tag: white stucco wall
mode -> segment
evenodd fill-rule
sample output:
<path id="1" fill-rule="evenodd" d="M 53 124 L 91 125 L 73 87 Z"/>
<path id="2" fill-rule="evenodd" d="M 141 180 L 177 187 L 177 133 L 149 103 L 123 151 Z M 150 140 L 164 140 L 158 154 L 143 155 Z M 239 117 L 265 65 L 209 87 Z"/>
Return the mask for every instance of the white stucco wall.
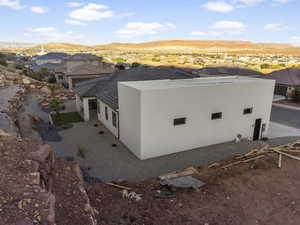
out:
<path id="1" fill-rule="evenodd" d="M 111 108 L 106 104 L 99 99 L 96 101 L 98 101 L 97 104 L 100 104 L 100 113 L 99 111 L 97 112 L 98 116 L 98 118 L 106 128 L 110 130 L 117 138 L 118 136 L 118 113 Z M 113 126 L 112 117 L 112 112 L 115 112 L 116 114 L 116 127 Z M 107 107 L 108 111 L 108 120 L 106 120 L 105 115 L 105 107 Z"/>
<path id="2" fill-rule="evenodd" d="M 234 140 L 237 134 L 241 134 L 245 138 L 253 138 L 255 120 L 261 118 L 262 122 L 266 124 L 268 130 L 275 81 L 255 79 L 256 81 L 240 83 L 229 83 L 212 86 L 194 86 L 158 89 L 154 89 L 140 90 L 124 85 L 126 82 L 119 84 L 120 136 L 121 141 L 140 159 L 146 159 L 214 144 L 226 142 Z M 181 117 L 186 117 L 186 125 L 173 126 L 173 119 Z M 223 112 L 222 119 L 216 120 L 211 120 L 211 113 Z M 243 110 L 250 107 L 254 107 L 252 114 L 244 115 Z M 266 131 L 263 135 L 267 135 Z"/>
<path id="3" fill-rule="evenodd" d="M 141 99 L 141 94 L 138 90 L 119 84 L 118 87 L 119 110 L 120 132 L 120 140 L 139 158 L 141 158 L 140 150 L 141 146 L 141 107 L 140 103 Z"/>
<path id="4" fill-rule="evenodd" d="M 83 117 L 84 121 L 89 121 L 90 119 L 89 100 L 95 99 L 95 97 L 91 97 L 87 98 L 89 97 L 80 98 L 77 94 L 76 96 L 76 106 L 77 112 L 79 112 Z"/>

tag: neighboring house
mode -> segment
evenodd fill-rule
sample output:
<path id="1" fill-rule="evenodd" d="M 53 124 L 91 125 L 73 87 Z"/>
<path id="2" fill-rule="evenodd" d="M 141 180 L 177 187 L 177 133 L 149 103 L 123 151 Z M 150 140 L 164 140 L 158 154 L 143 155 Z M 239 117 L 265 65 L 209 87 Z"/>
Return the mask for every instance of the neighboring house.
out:
<path id="1" fill-rule="evenodd" d="M 61 64 L 49 63 L 45 63 L 47 64 L 36 65 L 38 64 L 33 64 L 29 65 L 29 69 L 33 71 L 34 72 L 38 72 L 43 68 L 47 68 L 50 72 L 54 72 L 57 68 L 61 67 Z"/>
<path id="2" fill-rule="evenodd" d="M 260 72 L 246 68 L 238 67 L 219 66 L 214 66 L 210 67 L 206 67 L 198 70 L 197 73 L 201 76 L 242 76 L 259 77 L 263 74 Z"/>
<path id="3" fill-rule="evenodd" d="M 276 71 L 266 75 L 265 77 L 276 81 L 275 92 L 276 95 L 281 95 L 290 98 L 292 97 L 296 87 L 300 87 L 300 68 L 288 68 L 282 70 Z"/>
<path id="4" fill-rule="evenodd" d="M 62 82 L 71 89 L 76 83 L 95 78 L 111 73 L 115 71 L 114 65 L 102 61 L 102 58 L 91 54 L 77 54 L 68 57 L 63 60 L 62 66 L 56 69 L 56 79 Z"/>
<path id="5" fill-rule="evenodd" d="M 64 53 L 59 53 L 54 52 L 50 53 L 47 53 L 47 54 L 35 57 L 34 60 L 35 64 L 39 65 L 48 64 L 61 64 L 65 58 L 69 56 L 68 54 Z"/>
<path id="6" fill-rule="evenodd" d="M 269 124 L 275 81 L 246 77 L 222 77 L 200 78 L 194 74 L 175 68 L 160 67 L 156 68 L 146 67 L 139 67 L 118 72 L 79 84 L 75 89 L 77 110 L 81 113 L 86 121 L 95 116 L 141 160 L 183 151 L 209 145 L 231 141 L 240 135 L 244 138 L 256 140 L 266 136 Z"/>

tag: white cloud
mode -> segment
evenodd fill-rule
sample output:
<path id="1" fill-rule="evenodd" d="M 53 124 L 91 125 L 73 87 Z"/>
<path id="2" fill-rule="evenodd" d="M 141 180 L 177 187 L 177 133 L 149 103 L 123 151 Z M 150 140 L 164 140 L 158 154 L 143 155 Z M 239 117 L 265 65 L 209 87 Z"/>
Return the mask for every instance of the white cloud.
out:
<path id="1" fill-rule="evenodd" d="M 69 16 L 74 19 L 84 21 L 98 21 L 106 18 L 110 18 L 115 16 L 115 14 L 113 11 L 109 10 L 107 10 L 109 7 L 105 5 L 90 3 L 81 8 L 75 10 L 70 13 Z"/>
<path id="2" fill-rule="evenodd" d="M 191 34 L 192 36 L 196 36 L 211 37 L 217 37 L 222 35 L 222 34 L 221 32 L 211 31 L 206 32 L 198 31 L 192 31 Z"/>
<path id="3" fill-rule="evenodd" d="M 243 23 L 236 21 L 217 21 L 212 27 L 212 29 L 214 29 L 226 31 L 235 32 L 240 32 L 244 31 L 246 27 Z"/>
<path id="4" fill-rule="evenodd" d="M 36 6 L 32 7 L 30 7 L 30 10 L 35 13 L 39 14 L 43 14 L 47 12 L 46 11 L 44 8 Z"/>
<path id="5" fill-rule="evenodd" d="M 163 24 L 155 22 L 151 23 L 136 22 L 133 22 L 129 23 L 123 28 L 115 32 L 116 35 L 123 38 L 130 38 L 143 36 L 148 35 L 152 35 L 175 28 L 175 25 L 170 23 L 166 24 Z"/>
<path id="6" fill-rule="evenodd" d="M 73 25 L 86 26 L 87 24 L 82 22 L 70 19 L 66 19 L 65 22 L 67 24 Z"/>
<path id="7" fill-rule="evenodd" d="M 21 4 L 20 0 L 0 0 L 0 6 L 4 6 L 9 7 L 15 9 L 22 9 L 23 7 Z"/>
<path id="8" fill-rule="evenodd" d="M 234 11 L 234 7 L 230 4 L 222 1 L 211 1 L 209 2 L 208 2 L 201 7 L 203 7 L 209 10 L 223 13 L 228 13 Z"/>
<path id="9" fill-rule="evenodd" d="M 45 41 L 51 41 L 55 42 L 68 41 L 66 42 L 73 41 L 77 41 L 81 39 L 82 39 L 82 37 L 74 34 L 73 33 L 72 31 L 62 32 L 58 31 L 55 27 L 39 27 L 41 28 L 36 28 L 30 29 L 27 31 L 34 35 L 38 35 L 37 36 Z"/>
<path id="10" fill-rule="evenodd" d="M 287 26 L 283 25 L 285 24 L 280 23 L 273 23 L 269 24 L 266 24 L 264 27 L 265 30 L 273 32 L 277 32 L 282 31 L 287 29 Z"/>
<path id="11" fill-rule="evenodd" d="M 78 2 L 69 2 L 68 5 L 70 8 L 74 8 L 81 7 L 83 4 L 84 6 L 84 3 Z"/>
<path id="12" fill-rule="evenodd" d="M 232 0 L 232 3 L 237 5 L 235 6 L 238 8 L 249 7 L 254 6 L 258 4 L 263 2 L 265 0 Z"/>
<path id="13" fill-rule="evenodd" d="M 284 4 L 286 4 L 290 2 L 290 0 L 273 0 L 273 4 L 271 5 L 276 6 L 278 6 Z"/>
<path id="14" fill-rule="evenodd" d="M 238 35 L 242 33 L 242 32 L 246 30 L 246 26 L 242 23 L 237 21 L 218 21 L 211 26 L 209 31 L 192 31 L 191 34 L 193 36 L 199 36 L 214 37 L 228 35 Z"/>

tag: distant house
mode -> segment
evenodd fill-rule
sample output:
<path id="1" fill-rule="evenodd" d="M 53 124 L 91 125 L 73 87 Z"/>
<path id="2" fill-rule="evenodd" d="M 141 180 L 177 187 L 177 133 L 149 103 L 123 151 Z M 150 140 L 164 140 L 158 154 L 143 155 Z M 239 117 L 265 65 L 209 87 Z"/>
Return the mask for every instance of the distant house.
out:
<path id="1" fill-rule="evenodd" d="M 92 80 L 80 83 L 74 90 L 76 94 L 76 108 L 83 116 L 85 121 L 95 118 L 99 120 L 141 160 L 165 155 L 205 146 L 234 140 L 238 135 L 255 140 L 266 136 L 268 128 L 275 82 L 271 80 L 246 77 L 218 77 L 200 78 L 196 75 L 178 68 L 162 67 L 153 68 L 153 67 L 140 66 L 129 70 L 120 71 Z"/>
<path id="2" fill-rule="evenodd" d="M 260 72 L 246 68 L 239 67 L 223 66 L 210 66 L 212 67 L 207 67 L 197 70 L 197 73 L 201 76 L 242 76 L 259 77 L 263 74 Z"/>
<path id="3" fill-rule="evenodd" d="M 286 69 L 285 69 L 273 72 L 267 75 L 266 74 L 266 78 L 272 79 L 276 81 L 275 92 L 275 94 L 285 96 L 289 98 L 292 97 L 294 91 L 296 87 L 300 87 L 300 68 L 288 68 Z"/>
<path id="4" fill-rule="evenodd" d="M 61 64 L 65 58 L 69 56 L 69 55 L 65 53 L 53 52 L 51 53 L 47 53 L 47 54 L 35 57 L 34 60 L 35 64 L 39 66 L 45 64 Z"/>
<path id="5" fill-rule="evenodd" d="M 64 58 L 62 66 L 56 69 L 56 79 L 62 82 L 71 89 L 72 89 L 75 84 L 89 79 L 96 78 L 105 74 L 111 73 L 115 71 L 114 65 L 102 61 L 102 58 L 91 54 L 77 54 Z"/>

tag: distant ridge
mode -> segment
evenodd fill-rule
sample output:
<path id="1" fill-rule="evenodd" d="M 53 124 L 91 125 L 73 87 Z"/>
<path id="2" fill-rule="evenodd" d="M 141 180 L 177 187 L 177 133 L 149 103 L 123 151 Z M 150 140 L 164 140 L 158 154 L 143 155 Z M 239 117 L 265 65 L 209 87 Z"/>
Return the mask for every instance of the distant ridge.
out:
<path id="1" fill-rule="evenodd" d="M 257 53 L 259 54 L 263 53 L 268 54 L 287 54 L 300 55 L 300 47 L 296 47 L 290 44 L 264 43 L 256 43 L 248 41 L 230 41 L 208 40 L 167 40 L 163 41 L 159 41 L 140 43 L 115 43 L 100 45 L 91 46 L 65 43 L 47 43 L 30 47 L 25 50 L 28 52 L 38 52 L 43 46 L 46 51 L 77 52 L 83 52 L 87 51 L 91 52 L 96 51 L 119 51 L 130 52 L 134 51 L 136 52 L 181 53 L 183 54 L 188 53 L 214 53 L 221 52 L 219 53 L 253 54 Z"/>

